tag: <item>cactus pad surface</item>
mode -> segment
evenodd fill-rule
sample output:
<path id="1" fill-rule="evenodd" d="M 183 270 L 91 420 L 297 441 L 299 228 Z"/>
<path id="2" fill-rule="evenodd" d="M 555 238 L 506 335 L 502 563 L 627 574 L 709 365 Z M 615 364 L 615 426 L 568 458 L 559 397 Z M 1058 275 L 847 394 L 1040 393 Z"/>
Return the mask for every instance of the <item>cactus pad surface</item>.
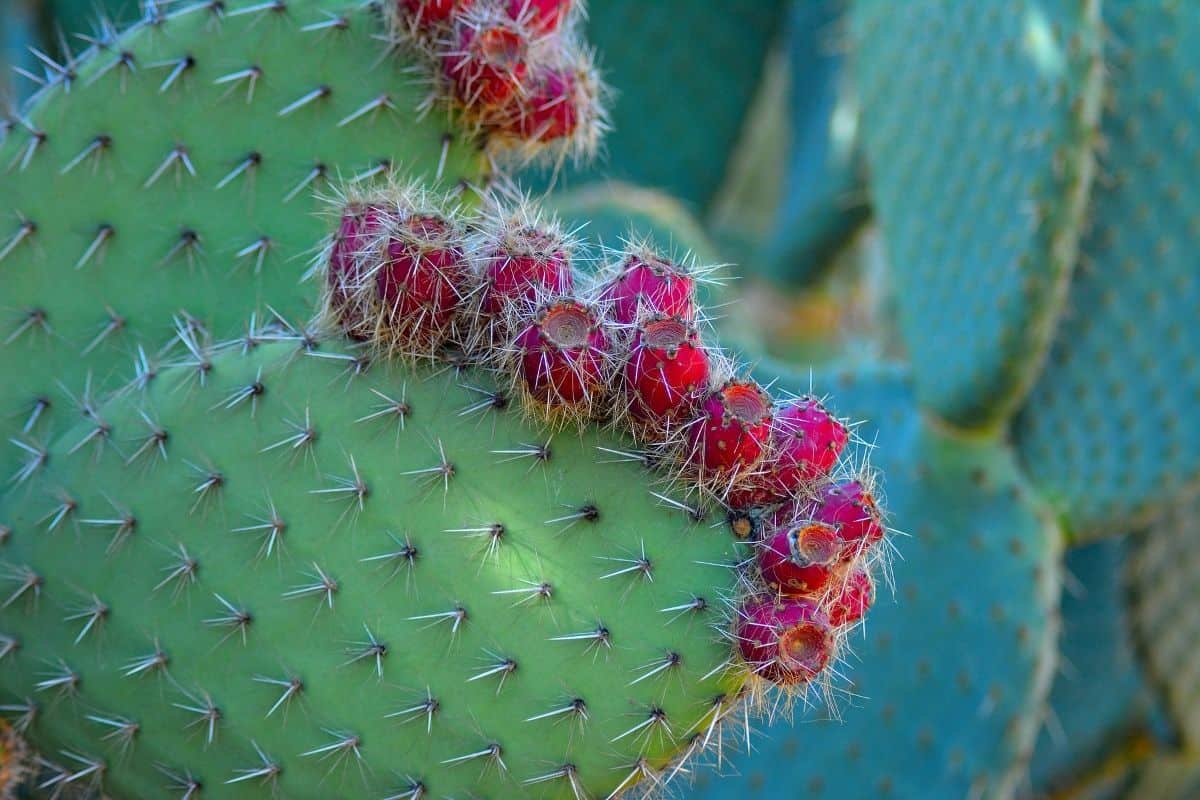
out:
<path id="1" fill-rule="evenodd" d="M 1193 129 L 1198 105 L 1193 87 L 1200 57 L 1178 43 L 1200 36 L 1200 10 L 1189 4 L 1120 2 L 1105 6 L 1105 22 L 1113 31 L 1106 48 L 1112 95 L 1105 106 L 1102 133 L 1107 146 L 1102 158 L 1108 178 L 1095 186 L 1081 260 L 1071 286 L 1067 307 L 1044 371 L 1015 424 L 1015 438 L 1028 472 L 1063 516 L 1071 533 L 1079 538 L 1122 532 L 1155 519 L 1170 505 L 1200 487 L 1200 425 L 1194 410 L 1200 395 L 1200 359 L 1194 346 L 1196 309 L 1200 307 L 1200 280 L 1194 257 L 1200 232 L 1200 193 L 1187 179 L 1198 151 Z"/>
<path id="2" fill-rule="evenodd" d="M 889 0 L 863 0 L 852 7 L 851 25 L 873 199 L 894 271 L 900 332 L 915 366 L 914 377 L 921 404 L 961 427 L 994 424 L 1015 410 L 1038 372 L 1064 297 L 1091 177 L 1091 149 L 1100 106 L 1100 27 L 1098 2 L 1021 2 L 1015 8 L 942 0 L 896 3 Z"/>
<path id="3" fill-rule="evenodd" d="M 161 796 L 174 777 L 193 776 L 216 796 L 259 797 L 265 782 L 289 797 L 398 796 L 424 785 L 429 797 L 605 795 L 646 777 L 705 740 L 710 722 L 734 708 L 740 679 L 730 670 L 725 601 L 736 593 L 735 542 L 722 518 L 695 520 L 651 495 L 644 468 L 598 448 L 621 449 L 619 439 L 575 432 L 542 439 L 512 411 L 497 410 L 472 373 L 395 370 L 380 362 L 361 374 L 327 345 L 308 355 L 293 341 L 219 355 L 202 387 L 193 368 L 168 369 L 147 392 L 118 400 L 100 412 L 114 432 L 108 445 L 71 452 L 90 422 L 57 441 L 46 470 L 6 504 L 5 599 L 18 589 L 26 568 L 46 576 L 43 586 L 15 594 L 3 612 L 4 633 L 21 643 L 0 662 L 7 695 L 33 698 L 40 710 L 29 734 L 38 746 L 102 761 L 105 789 L 130 796 Z M 128 742 L 104 722 L 82 723 L 94 717 L 138 724 Z M 76 682 L 53 683 L 69 670 Z M 69 494 L 72 510 L 56 512 Z"/>

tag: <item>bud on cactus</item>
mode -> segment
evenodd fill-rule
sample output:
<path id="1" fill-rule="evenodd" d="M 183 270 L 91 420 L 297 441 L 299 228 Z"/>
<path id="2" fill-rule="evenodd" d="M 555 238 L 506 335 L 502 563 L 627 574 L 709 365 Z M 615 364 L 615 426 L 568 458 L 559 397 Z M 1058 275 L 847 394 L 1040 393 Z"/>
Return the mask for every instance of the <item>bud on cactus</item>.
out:
<path id="1" fill-rule="evenodd" d="M 508 14 L 514 19 L 525 23 L 540 36 L 557 30 L 570 12 L 573 4 L 572 0 L 506 0 Z"/>

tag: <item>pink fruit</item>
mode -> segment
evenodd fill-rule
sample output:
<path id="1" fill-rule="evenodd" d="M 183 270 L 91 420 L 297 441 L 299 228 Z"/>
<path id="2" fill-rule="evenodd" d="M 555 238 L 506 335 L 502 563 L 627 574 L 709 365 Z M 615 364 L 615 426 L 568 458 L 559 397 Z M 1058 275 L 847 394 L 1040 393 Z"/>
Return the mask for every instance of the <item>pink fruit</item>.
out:
<path id="1" fill-rule="evenodd" d="M 603 291 L 603 300 L 611 304 L 611 316 L 618 324 L 629 325 L 636 323 L 640 315 L 658 313 L 693 321 L 696 311 L 694 278 L 677 265 L 651 255 L 629 256 L 622 269 L 621 274 L 610 281 Z"/>
<path id="2" fill-rule="evenodd" d="M 882 539 L 885 531 L 881 515 L 873 498 L 860 481 L 853 480 L 830 485 L 821 495 L 818 500 L 806 510 L 810 519 L 834 525 L 843 544 L 843 557 L 852 558 Z"/>
<path id="3" fill-rule="evenodd" d="M 746 479 L 743 484 L 728 495 L 726 501 L 732 508 L 771 505 L 785 501 L 803 488 L 805 484 L 828 474 L 847 444 L 850 432 L 813 397 L 803 397 L 782 404 L 776 408 L 773 420 L 769 455 L 761 472 Z"/>
<path id="4" fill-rule="evenodd" d="M 509 234 L 487 255 L 483 275 L 484 288 L 481 303 L 482 312 L 491 315 L 502 314 L 510 304 L 522 302 L 532 303 L 543 297 L 569 294 L 573 288 L 573 280 L 569 258 L 564 244 L 561 239 L 535 227 L 521 227 Z"/>
<path id="5" fill-rule="evenodd" d="M 453 17 L 463 12 L 473 4 L 474 0 L 399 0 L 400 5 L 405 13 L 407 19 L 420 29 L 428 29 L 447 22 Z"/>
<path id="6" fill-rule="evenodd" d="M 559 28 L 569 12 L 572 4 L 572 0 L 507 0 L 507 11 L 512 19 L 524 22 L 538 34 L 545 34 L 553 32 Z"/>
<path id="7" fill-rule="evenodd" d="M 839 592 L 829 600 L 826 610 L 831 623 L 835 627 L 852 624 L 861 619 L 870 608 L 874 600 L 875 586 L 868 572 L 857 568 L 851 570 L 846 576 Z"/>
<path id="8" fill-rule="evenodd" d="M 810 523 L 787 529 L 779 529 L 760 546 L 757 560 L 762 577 L 769 587 L 784 595 L 818 595 L 825 589 L 833 574 L 841 551 L 841 542 L 832 526 L 821 523 Z"/>
<path id="9" fill-rule="evenodd" d="M 689 425 L 688 432 L 691 449 L 689 460 L 693 465 L 706 471 L 725 473 L 737 472 L 754 465 L 763 454 L 770 434 L 772 405 L 770 397 L 753 381 L 732 380 L 707 395 L 700 405 L 700 417 Z"/>
<path id="10" fill-rule="evenodd" d="M 753 599 L 741 610 L 737 632 L 738 646 L 742 658 L 756 675 L 780 685 L 808 683 L 823 670 L 832 656 L 834 641 L 829 621 L 813 601 L 805 598 L 780 597 L 771 599 Z"/>
<path id="11" fill-rule="evenodd" d="M 469 24 L 460 24 L 456 31 L 457 49 L 443 55 L 443 70 L 453 84 L 455 95 L 464 105 L 477 110 L 487 110 L 502 106 L 520 91 L 528 70 L 527 60 L 529 43 L 527 34 L 515 25 L 494 25 L 479 27 Z"/>
<path id="12" fill-rule="evenodd" d="M 516 336 L 515 346 L 520 356 L 519 366 L 524 386 L 533 399 L 550 406 L 571 406 L 591 401 L 601 394 L 605 386 L 610 344 L 600 324 L 598 316 L 588 307 L 574 300 L 561 300 L 539 309 L 533 322 Z"/>
<path id="13" fill-rule="evenodd" d="M 386 210 L 380 207 L 356 203 L 348 206 L 343 213 L 329 256 L 327 281 L 330 292 L 330 304 L 343 328 L 354 338 L 364 338 L 371 328 L 368 318 L 369 310 L 359 296 L 363 281 L 363 273 L 367 271 L 368 250 L 381 235 L 389 217 Z"/>
<path id="14" fill-rule="evenodd" d="M 386 329 L 406 347 L 431 348 L 443 339 L 466 291 L 465 285 L 469 274 L 456 231 L 442 218 L 432 215 L 420 215 L 401 222 L 389 236 L 384 265 L 376 274 L 376 289 L 383 309 Z"/>
<path id="15" fill-rule="evenodd" d="M 530 78 L 524 94 L 514 99 L 514 106 L 509 112 L 510 121 L 506 121 L 503 128 L 523 139 L 543 142 L 547 142 L 568 137 L 574 133 L 582 116 L 576 74 L 570 71 L 556 68 L 548 68 L 540 71 Z"/>
<path id="16" fill-rule="evenodd" d="M 629 395 L 630 413 L 641 422 L 662 423 L 690 411 L 699 393 L 707 387 L 710 369 L 708 354 L 701 345 L 698 332 L 691 324 L 677 317 L 657 315 L 643 322 L 636 331 L 629 357 L 624 370 L 625 388 Z"/>

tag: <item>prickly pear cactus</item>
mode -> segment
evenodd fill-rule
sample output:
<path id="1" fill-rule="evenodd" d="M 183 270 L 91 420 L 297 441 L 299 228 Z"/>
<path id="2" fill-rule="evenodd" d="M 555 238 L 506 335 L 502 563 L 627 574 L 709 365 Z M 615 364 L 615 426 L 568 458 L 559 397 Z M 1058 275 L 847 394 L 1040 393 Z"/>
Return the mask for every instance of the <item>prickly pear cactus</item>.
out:
<path id="1" fill-rule="evenodd" d="M 1016 8 L 938 0 L 899 4 L 885 0 L 863 0 L 852 5 L 851 21 L 872 197 L 895 276 L 899 327 L 915 366 L 913 375 L 922 404 L 959 426 L 995 425 L 1014 412 L 1037 375 L 1064 297 L 1092 175 L 1092 146 L 1100 110 L 1100 4 L 1091 2 L 1022 3 Z"/>
<path id="2" fill-rule="evenodd" d="M 835 389 L 842 407 L 854 418 L 873 421 L 858 434 L 875 443 L 875 456 L 888 474 L 887 497 L 894 526 L 910 536 L 902 539 L 903 571 L 895 580 L 896 603 L 881 602 L 872 616 L 870 637 L 851 641 L 854 654 L 843 669 L 851 680 L 841 720 L 825 720 L 821 709 L 805 715 L 796 726 L 776 723 L 750 756 L 735 759 L 736 773 L 705 782 L 697 798 L 841 796 L 850 797 L 1007 797 L 1019 784 L 1041 722 L 1042 704 L 1055 669 L 1059 583 L 1059 543 L 1053 519 L 1017 469 L 1012 453 L 996 443 L 955 438 L 930 425 L 917 410 L 910 380 L 903 368 L 879 366 L 835 371 L 814 380 Z M 779 373 L 781 385 L 807 384 L 808 378 Z M 970 564 L 970 579 L 963 577 L 962 564 Z"/>
<path id="3" fill-rule="evenodd" d="M 40 748 L 83 755 L 89 762 L 65 761 L 71 784 L 98 782 L 117 795 L 151 798 L 194 779 L 217 796 L 259 796 L 266 784 L 286 796 L 434 796 L 602 796 L 643 779 L 707 739 L 717 721 L 737 707 L 738 685 L 722 630 L 737 588 L 735 541 L 719 516 L 690 518 L 651 493 L 643 466 L 611 454 L 628 446 L 598 433 L 541 436 L 490 401 L 488 377 L 375 364 L 362 375 L 330 346 L 307 353 L 294 341 L 217 355 L 203 385 L 194 368 L 167 369 L 150 388 L 98 411 L 114 433 L 109 446 L 71 451 L 90 426 L 84 423 L 54 444 L 49 466 L 9 509 L 14 535 L 6 551 L 4 633 L 21 643 L 5 663 L 5 689 L 42 707 L 34 727 Z M 45 580 L 30 587 L 26 566 Z"/>
<path id="4" fill-rule="evenodd" d="M 1195 310 L 1200 307 L 1200 280 L 1194 262 L 1200 195 L 1188 180 L 1195 151 L 1191 129 L 1198 107 L 1190 82 L 1199 66 L 1194 52 L 1175 45 L 1200 35 L 1200 10 L 1190 4 L 1118 2 L 1104 5 L 1106 25 L 1113 31 L 1108 55 L 1111 96 L 1105 106 L 1102 130 L 1108 179 L 1095 185 L 1089 223 L 1065 314 L 1044 371 L 1014 426 L 1015 438 L 1027 468 L 1079 538 L 1119 532 L 1147 523 L 1200 486 L 1200 427 L 1192 410 L 1200 393 L 1200 362 L 1195 345 Z"/>

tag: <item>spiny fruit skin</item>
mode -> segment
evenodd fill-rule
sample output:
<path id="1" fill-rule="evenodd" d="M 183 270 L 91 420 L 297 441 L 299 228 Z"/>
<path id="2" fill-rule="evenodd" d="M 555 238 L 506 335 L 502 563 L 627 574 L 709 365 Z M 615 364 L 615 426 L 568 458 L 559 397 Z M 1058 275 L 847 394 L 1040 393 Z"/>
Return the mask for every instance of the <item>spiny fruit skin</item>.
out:
<path id="1" fill-rule="evenodd" d="M 649 253 L 630 255 L 621 267 L 620 273 L 609 281 L 602 293 L 603 299 L 611 305 L 611 316 L 619 325 L 635 325 L 642 314 L 662 314 L 676 316 L 692 321 L 696 314 L 694 278 L 677 265 Z"/>
<path id="2" fill-rule="evenodd" d="M 875 585 L 870 573 L 861 568 L 852 568 L 845 576 L 844 582 L 830 598 L 825 607 L 831 624 L 836 627 L 851 625 L 861 620 L 874 602 L 875 594 Z"/>
<path id="3" fill-rule="evenodd" d="M 399 222 L 390 233 L 386 245 L 386 258 L 375 276 L 376 291 L 384 310 L 383 319 L 389 336 L 406 343 L 407 350 L 430 350 L 444 340 L 461 302 L 468 292 L 469 268 L 453 223 L 438 215 L 422 214 Z"/>
<path id="4" fill-rule="evenodd" d="M 507 12 L 513 19 L 525 22 L 539 35 L 543 35 L 558 30 L 572 9 L 573 0 L 507 0 Z"/>
<path id="5" fill-rule="evenodd" d="M 690 460 L 694 469 L 723 476 L 735 474 L 756 464 L 764 452 L 769 440 L 772 420 L 770 398 L 755 382 L 742 380 L 731 380 L 708 393 L 699 405 L 701 416 L 691 424 L 687 432 L 691 453 Z"/>
<path id="6" fill-rule="evenodd" d="M 473 4 L 475 0 L 399 0 L 402 9 L 417 28 L 427 30 L 450 21 L 454 15 L 462 13 Z"/>
<path id="7" fill-rule="evenodd" d="M 809 518 L 832 525 L 836 528 L 839 537 L 843 543 L 843 552 L 847 558 L 883 540 L 885 532 L 880 513 L 873 496 L 861 481 L 851 480 L 830 485 L 818 500 L 807 509 Z"/>
<path id="8" fill-rule="evenodd" d="M 752 600 L 740 612 L 737 639 L 741 656 L 757 675 L 781 685 L 810 682 L 825 668 L 834 653 L 834 635 L 828 619 L 813 600 L 805 598 L 780 597 Z"/>
<path id="9" fill-rule="evenodd" d="M 483 287 L 480 304 L 482 312 L 493 317 L 503 315 L 512 304 L 534 304 L 540 297 L 569 295 L 575 288 L 568 243 L 552 231 L 533 225 L 518 225 L 513 229 L 485 238 L 482 273 Z"/>
<path id="10" fill-rule="evenodd" d="M 529 325 L 515 337 L 515 348 L 519 354 L 520 372 L 524 388 L 534 400 L 549 406 L 570 406 L 593 402 L 603 393 L 609 368 L 611 343 L 600 324 L 600 317 L 593 309 L 575 300 L 562 300 L 543 306 Z"/>
<path id="11" fill-rule="evenodd" d="M 842 545 L 836 530 L 832 526 L 820 523 L 807 523 L 792 528 L 778 530 L 767 538 L 759 547 L 757 561 L 765 584 L 781 594 L 791 596 L 819 596 L 829 584 L 841 555 Z"/>
<path id="12" fill-rule="evenodd" d="M 499 22 L 485 27 L 479 27 L 463 22 L 454 30 L 455 48 L 442 56 L 443 68 L 454 89 L 455 97 L 465 105 L 485 109 L 501 108 L 520 91 L 529 69 L 528 65 L 530 40 L 528 32 L 514 23 L 504 24 Z"/>
<path id="13" fill-rule="evenodd" d="M 527 91 L 519 98 L 511 112 L 512 121 L 503 125 L 504 130 L 515 133 L 525 139 L 546 142 L 569 137 L 576 131 L 580 123 L 580 105 L 575 99 L 580 89 L 575 71 L 556 67 L 547 67 L 537 71 L 529 78 Z"/>
<path id="14" fill-rule="evenodd" d="M 699 333 L 691 323 L 678 317 L 657 315 L 643 321 L 636 329 L 624 371 L 625 390 L 628 394 L 629 412 L 636 421 L 658 426 L 684 418 L 693 408 L 700 392 L 707 386 L 711 371 L 709 354 L 701 344 Z"/>
<path id="15" fill-rule="evenodd" d="M 727 503 L 734 508 L 744 508 L 782 503 L 804 486 L 829 474 L 849 442 L 849 431 L 843 423 L 827 411 L 816 398 L 805 396 L 783 402 L 777 406 L 773 418 L 769 451 L 762 470 L 748 477 L 728 494 Z"/>

